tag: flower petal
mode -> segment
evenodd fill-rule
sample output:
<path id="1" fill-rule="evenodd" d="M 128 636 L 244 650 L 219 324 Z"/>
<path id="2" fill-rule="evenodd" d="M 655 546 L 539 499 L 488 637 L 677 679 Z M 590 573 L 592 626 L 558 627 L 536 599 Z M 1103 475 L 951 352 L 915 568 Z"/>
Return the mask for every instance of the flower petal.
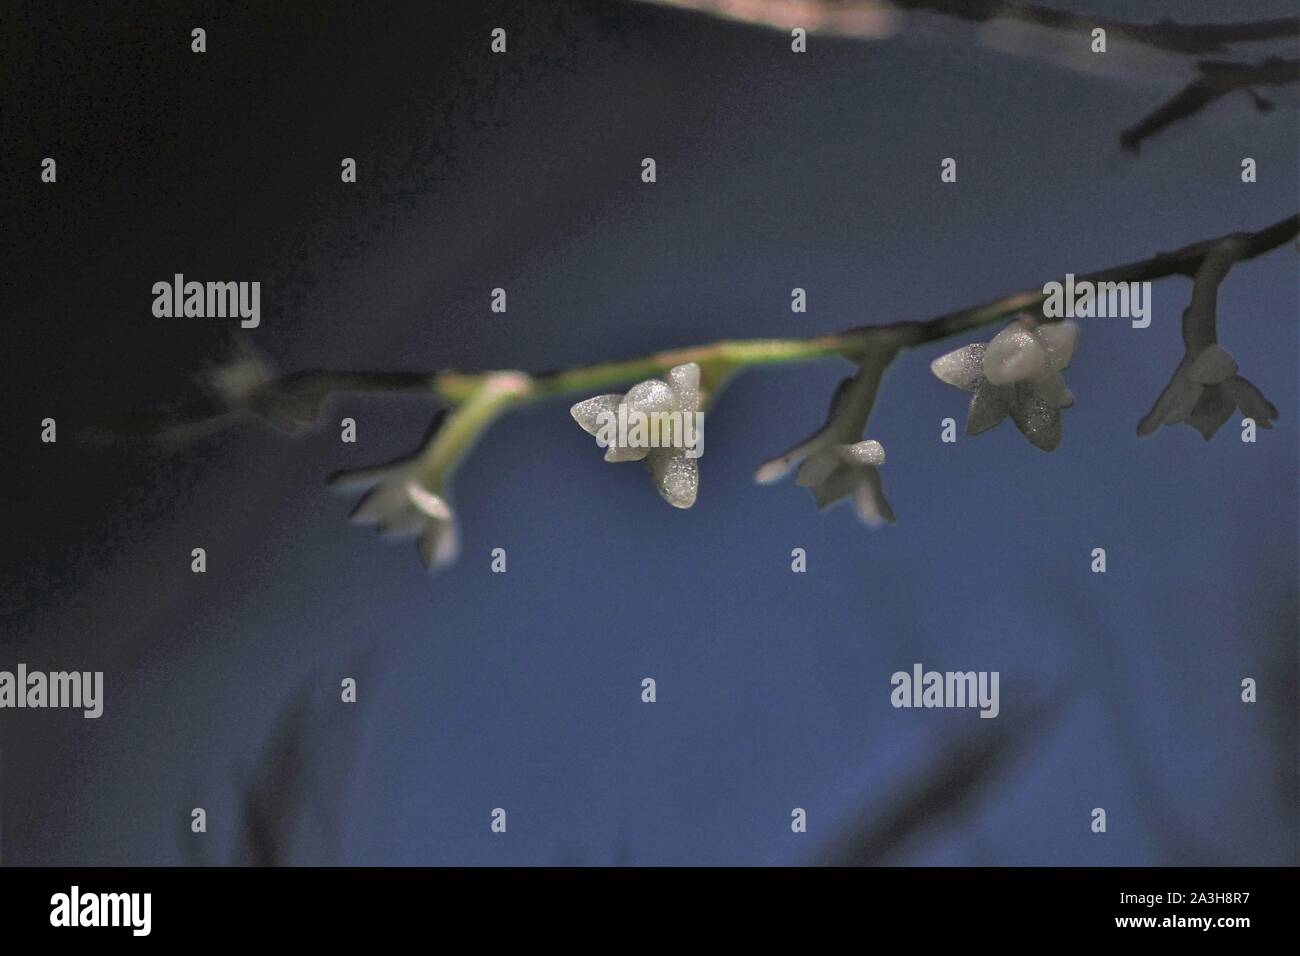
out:
<path id="1" fill-rule="evenodd" d="M 353 510 L 349 520 L 357 524 L 375 524 L 384 527 L 399 519 L 405 511 L 409 511 L 406 495 L 400 483 L 384 483 L 375 488 L 362 497 Z"/>
<path id="2" fill-rule="evenodd" d="M 767 461 L 756 470 L 754 477 L 756 482 L 763 484 L 770 484 L 784 477 L 793 467 L 794 459 L 787 455 Z"/>
<path id="3" fill-rule="evenodd" d="M 458 533 L 454 522 L 429 522 L 419 537 L 418 548 L 421 559 L 427 569 L 436 570 L 452 564 L 456 559 L 459 550 Z"/>
<path id="4" fill-rule="evenodd" d="M 987 347 L 985 343 L 975 343 L 963 347 L 935 359 L 931 364 L 932 373 L 945 383 L 969 391 L 975 391 L 982 382 L 984 375 L 983 368 L 985 351 Z"/>
<path id="5" fill-rule="evenodd" d="M 1237 372 L 1238 368 L 1237 364 L 1230 354 L 1217 344 L 1212 344 L 1203 350 L 1188 367 L 1187 373 L 1191 381 L 1201 385 L 1218 384 L 1225 381 Z"/>
<path id="6" fill-rule="evenodd" d="M 658 379 L 649 379 L 633 386 L 622 399 L 629 412 L 641 412 L 647 414 L 673 411 L 675 403 L 674 393 L 667 383 Z"/>
<path id="7" fill-rule="evenodd" d="M 1014 388 L 1009 386 L 997 386 L 985 384 L 973 397 L 969 406 L 966 434 L 973 435 L 979 434 L 997 425 L 1007 417 L 1014 398 Z"/>
<path id="8" fill-rule="evenodd" d="M 865 440 L 853 444 L 836 446 L 835 451 L 839 459 L 848 464 L 860 466 L 878 466 L 884 464 L 886 458 L 884 449 L 880 442 L 873 440 Z"/>
<path id="9" fill-rule="evenodd" d="M 1077 323 L 1071 320 L 1066 320 L 1061 322 L 1048 323 L 1038 326 L 1035 332 L 1047 352 L 1051 366 L 1058 371 L 1065 369 L 1070 364 L 1077 340 L 1079 327 Z"/>
<path id="10" fill-rule="evenodd" d="M 571 415 L 584 431 L 594 436 L 598 435 L 603 420 L 602 415 L 611 414 L 617 417 L 618 406 L 622 400 L 622 396 L 615 394 L 605 394 L 596 396 L 573 405 L 570 410 Z"/>
<path id="11" fill-rule="evenodd" d="M 1205 386 L 1191 381 L 1186 375 L 1181 377 L 1180 388 L 1173 393 L 1163 419 L 1163 424 L 1173 424 L 1184 421 L 1192 412 L 1201 399 Z"/>
<path id="12" fill-rule="evenodd" d="M 1031 383 L 1042 398 L 1050 405 L 1056 408 L 1066 408 L 1074 405 L 1074 397 L 1065 384 L 1062 378 L 1058 372 L 1052 372 L 1047 375 L 1035 380 Z"/>
<path id="13" fill-rule="evenodd" d="M 894 523 L 896 519 L 894 512 L 883 494 L 882 483 L 877 468 L 869 467 L 864 472 L 863 479 L 854 492 L 854 507 L 859 517 L 869 526 L 876 527 L 883 523 Z"/>
<path id="14" fill-rule="evenodd" d="M 607 462 L 618 462 L 639 461 L 645 459 L 652 449 L 648 446 L 623 446 L 609 445 L 603 458 Z"/>
<path id="15" fill-rule="evenodd" d="M 840 463 L 825 480 L 811 488 L 819 508 L 823 508 L 853 493 L 862 481 L 865 469 L 855 467 Z"/>
<path id="16" fill-rule="evenodd" d="M 984 375 L 990 383 L 997 385 L 1011 384 L 1040 377 L 1051 369 L 1046 349 L 1026 323 L 1017 320 L 998 333 L 988 345 L 984 358 Z"/>
<path id="17" fill-rule="evenodd" d="M 1162 425 L 1171 422 L 1171 412 L 1181 405 L 1180 399 L 1185 400 L 1184 393 L 1193 387 L 1184 374 L 1184 369 L 1180 367 L 1158 396 L 1152 407 L 1139 423 L 1137 429 L 1137 435 L 1142 436 L 1150 434 Z M 1183 418 L 1195 403 L 1195 397 L 1182 413 Z"/>
<path id="18" fill-rule="evenodd" d="M 423 488 L 416 481 L 408 481 L 403 488 L 408 499 L 420 512 L 437 521 L 447 521 L 451 519 L 452 513 L 450 508 L 442 497 Z"/>
<path id="19" fill-rule="evenodd" d="M 690 508 L 695 502 L 698 490 L 698 460 L 678 454 L 673 454 L 667 450 L 658 450 L 648 459 L 651 471 L 661 496 L 673 506 L 679 508 Z"/>
<path id="20" fill-rule="evenodd" d="M 1278 417 L 1278 411 L 1250 381 L 1236 374 L 1222 385 L 1228 396 L 1242 412 L 1245 416 L 1253 419 L 1260 428 L 1271 429 L 1272 422 Z"/>
<path id="21" fill-rule="evenodd" d="M 1061 437 L 1060 411 L 1047 403 L 1030 382 L 1021 382 L 1016 387 L 1016 398 L 1009 414 L 1019 429 L 1034 446 L 1049 452 L 1058 447 Z"/>
<path id="22" fill-rule="evenodd" d="M 812 486 L 821 483 L 840 465 L 840 459 L 834 447 L 820 450 L 807 458 L 799 468 L 796 474 L 796 483 L 802 486 Z"/>
<path id="23" fill-rule="evenodd" d="M 1235 406 L 1222 385 L 1212 385 L 1202 389 L 1202 394 L 1194 408 L 1185 418 L 1186 423 L 1197 430 L 1208 441 L 1214 434 L 1231 416 Z"/>
<path id="24" fill-rule="evenodd" d="M 675 366 L 668 371 L 667 380 L 675 395 L 678 409 L 684 412 L 694 412 L 699 410 L 700 402 L 700 366 L 693 362 Z"/>

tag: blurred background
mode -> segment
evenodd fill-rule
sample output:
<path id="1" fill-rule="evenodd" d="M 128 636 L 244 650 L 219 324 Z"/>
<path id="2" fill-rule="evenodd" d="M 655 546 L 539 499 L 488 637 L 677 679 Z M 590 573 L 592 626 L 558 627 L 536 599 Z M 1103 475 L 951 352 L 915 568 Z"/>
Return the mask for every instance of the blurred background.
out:
<path id="1" fill-rule="evenodd" d="M 1139 441 L 1133 431 L 1178 362 L 1187 279 L 1158 281 L 1149 330 L 1120 319 L 1083 319 L 1060 449 L 1045 456 L 1006 423 L 982 437 L 941 444 L 940 419 L 964 420 L 967 397 L 929 374 L 931 359 L 993 329 L 904 354 L 888 372 L 867 433 L 889 450 L 882 474 L 898 525 L 871 532 L 843 506 L 819 514 L 804 488 L 755 485 L 752 470 L 820 425 L 845 362 L 747 372 L 710 409 L 699 501 L 689 512 L 667 507 L 639 466 L 608 466 L 559 399 L 507 416 L 467 461 L 454 486 L 464 554 L 451 570 L 431 578 L 409 543 L 390 544 L 346 521 L 354 499 L 325 488 L 326 475 L 408 454 L 423 439 L 434 405 L 418 398 L 338 398 L 317 433 L 289 439 L 252 420 L 182 446 L 80 443 L 79 422 L 181 402 L 227 350 L 233 320 L 153 318 L 151 285 L 182 271 L 189 279 L 262 281 L 262 323 L 250 338 L 281 369 L 559 368 L 729 337 L 792 336 L 932 315 L 1239 229 L 1255 230 L 1297 211 L 1297 128 L 1285 89 L 1270 115 L 1237 92 L 1125 153 L 1118 137 L 1193 76 L 1189 58 L 1142 54 L 1089 70 L 1015 50 L 979 25 L 917 15 L 869 39 L 813 35 L 806 55 L 791 54 L 788 33 L 640 3 L 566 3 L 21 6 L 6 11 L 3 119 L 6 501 L 0 582 L 0 669 L 104 670 L 106 712 L 0 712 L 0 862 L 7 864 L 1294 864 L 1297 810 L 1297 267 L 1291 244 L 1234 269 L 1220 291 L 1220 340 L 1282 414 L 1273 430 L 1244 445 L 1234 417 L 1210 443 L 1181 425 Z M 889 675 L 919 662 L 930 670 L 999 670 L 1002 714 L 891 708 Z M 1293 2 L 1085 2 L 1050 6 L 1147 22 L 1286 17 Z M 58 184 L 38 183 L 42 157 L 58 159 Z M 941 158 L 958 159 L 958 184 L 939 183 Z M 338 420 L 356 418 L 358 443 L 340 443 Z M 341 158 L 357 158 L 358 184 L 340 183 Z M 58 420 L 58 444 L 39 443 L 42 418 Z M 358 679 L 358 703 L 339 703 L 342 678 Z M 496 26 L 508 30 L 508 54 L 487 52 Z M 495 286 L 508 289 L 508 314 L 488 311 Z M 190 833 L 190 808 L 207 810 L 208 833 Z M 208 573 L 190 573 L 192 548 L 207 549 Z M 495 547 L 507 549 L 509 573 L 489 573 Z M 1242 678 L 1258 681 L 1258 704 L 1240 702 Z M 489 832 L 494 807 L 508 810 L 508 833 Z M 658 183 L 640 183 L 644 156 L 657 159 Z M 794 286 L 808 290 L 808 313 L 790 312 Z M 1107 549 L 1108 573 L 1089 572 L 1094 547 Z M 657 704 L 640 702 L 642 678 L 657 680 Z M 807 809 L 808 833 L 790 831 L 793 807 Z M 1107 833 L 1090 833 L 1092 808 L 1107 810 Z M 790 573 L 794 547 L 807 550 L 808 573 Z M 209 50 L 191 54 L 190 29 L 202 26 Z M 1245 156 L 1258 161 L 1258 183 L 1240 182 Z"/>

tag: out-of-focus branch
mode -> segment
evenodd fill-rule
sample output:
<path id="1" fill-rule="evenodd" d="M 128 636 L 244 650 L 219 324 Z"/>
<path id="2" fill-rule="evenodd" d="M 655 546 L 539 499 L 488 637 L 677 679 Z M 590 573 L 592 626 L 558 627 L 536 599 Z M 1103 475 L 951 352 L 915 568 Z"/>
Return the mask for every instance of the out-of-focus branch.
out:
<path id="1" fill-rule="evenodd" d="M 1268 112 L 1274 105 L 1256 91 L 1254 87 L 1283 85 L 1300 80 L 1300 60 L 1271 57 L 1258 63 L 1251 64 L 1217 61 L 1204 61 L 1197 64 L 1200 75 L 1177 94 L 1134 125 L 1121 133 L 1120 142 L 1125 149 L 1135 153 L 1143 141 L 1173 123 L 1194 115 L 1219 98 L 1239 90 L 1248 92 L 1258 111 Z"/>
<path id="2" fill-rule="evenodd" d="M 1135 153 L 1141 142 L 1175 122 L 1191 116 L 1224 95 L 1241 89 L 1248 92 L 1259 111 L 1271 110 L 1273 104 L 1258 93 L 1254 87 L 1283 85 L 1300 79 L 1300 61 L 1271 57 L 1255 63 L 1204 61 L 1188 64 L 1184 57 L 1230 53 L 1235 44 L 1300 39 L 1300 18 L 1281 18 L 1235 23 L 1180 23 L 1167 19 L 1152 23 L 1137 23 L 1111 17 L 1076 13 L 1005 0 L 720 0 L 641 0 L 656 5 L 697 12 L 786 31 L 799 26 L 812 33 L 856 39 L 881 39 L 900 31 L 899 12 L 932 14 L 983 26 L 1009 28 L 1015 36 L 989 42 L 1002 52 L 1046 57 L 1059 65 L 1092 70 L 1101 69 L 1104 59 L 1089 52 L 1091 31 L 1104 28 L 1109 42 L 1126 42 L 1168 58 L 1181 79 L 1188 65 L 1197 73 L 1178 94 L 1121 134 L 1121 147 Z"/>
<path id="3" fill-rule="evenodd" d="M 1104 28 L 1111 39 L 1120 38 L 1155 48 L 1185 54 L 1223 53 L 1231 44 L 1297 37 L 1300 32 L 1300 18 L 1280 18 L 1238 23 L 1211 23 L 1183 24 L 1167 19 L 1150 24 L 1136 23 L 1115 18 L 1057 10 L 1026 3 L 1009 2 L 1005 0 L 892 0 L 892 6 L 900 9 L 928 11 L 974 22 L 987 22 L 995 19 L 1014 20 L 1030 25 L 1063 31 L 1079 31 L 1086 35 L 1094 28 Z"/>
<path id="4" fill-rule="evenodd" d="M 1094 28 L 1104 28 L 1109 36 L 1176 53 L 1198 55 L 1224 52 L 1233 44 L 1295 38 L 1300 32 L 1300 18 L 1278 18 L 1237 23 L 1204 23 L 1184 24 L 1168 19 L 1148 24 L 1102 16 L 1082 14 L 1008 0 L 640 0 L 645 3 L 698 12 L 726 19 L 784 30 L 801 27 L 813 33 L 863 38 L 887 36 L 895 29 L 892 15 L 897 11 L 933 13 L 975 23 L 1003 20 L 1051 30 L 1088 34 Z"/>

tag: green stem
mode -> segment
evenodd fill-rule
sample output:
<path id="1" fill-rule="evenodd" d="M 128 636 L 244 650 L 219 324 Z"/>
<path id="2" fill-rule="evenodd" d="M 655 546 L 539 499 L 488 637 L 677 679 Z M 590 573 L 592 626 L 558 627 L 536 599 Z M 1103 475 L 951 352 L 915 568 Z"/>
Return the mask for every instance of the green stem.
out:
<path id="1" fill-rule="evenodd" d="M 429 489 L 438 488 L 468 453 L 488 426 L 508 407 L 527 399 L 533 382 L 525 373 L 503 371 L 486 373 L 478 377 L 473 389 L 461 400 L 438 429 L 421 455 L 417 469 L 423 483 Z"/>
<path id="2" fill-rule="evenodd" d="M 445 478 L 494 419 L 510 407 L 564 394 L 594 394 L 666 373 L 672 366 L 693 362 L 700 365 L 703 392 L 714 396 L 732 374 L 753 366 L 797 363 L 836 356 L 860 363 L 864 356 L 879 354 L 891 357 L 902 348 L 913 348 L 958 335 L 1039 307 L 1046 297 L 1040 287 L 922 321 L 906 321 L 802 338 L 729 340 L 659 352 L 646 356 L 530 375 L 521 371 L 443 372 L 424 380 L 424 386 L 454 406 L 454 411 L 423 453 L 422 473 L 436 479 Z M 1248 259 L 1286 243 L 1300 234 L 1300 215 L 1294 215 L 1253 233 L 1238 233 L 1199 242 L 1171 252 L 1082 276 L 1080 280 L 1121 282 L 1144 281 L 1175 275 L 1193 276 L 1207 257 L 1227 239 L 1234 239 L 1242 252 L 1238 259 Z"/>

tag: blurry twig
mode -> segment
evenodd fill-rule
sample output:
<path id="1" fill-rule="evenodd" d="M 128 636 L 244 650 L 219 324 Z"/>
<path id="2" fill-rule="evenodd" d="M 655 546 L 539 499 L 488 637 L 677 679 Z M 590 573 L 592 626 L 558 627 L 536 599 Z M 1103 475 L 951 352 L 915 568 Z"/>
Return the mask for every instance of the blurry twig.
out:
<path id="1" fill-rule="evenodd" d="M 1224 53 L 1231 44 L 1294 38 L 1300 30 L 1300 18 L 1278 18 L 1236 23 L 1201 23 L 1183 24 L 1167 19 L 1150 24 L 1091 14 L 1080 14 L 1012 0 L 640 0 L 645 3 L 698 12 L 721 18 L 784 30 L 802 27 L 810 32 L 851 37 L 883 36 L 891 32 L 891 14 L 897 11 L 928 12 L 976 23 L 1006 20 L 1057 31 L 1089 33 L 1094 28 L 1103 28 L 1110 35 L 1157 49 L 1183 54 Z"/>
<path id="2" fill-rule="evenodd" d="M 1233 45 L 1300 38 L 1300 18 L 1277 18 L 1235 23 L 1179 23 L 1169 18 L 1152 23 L 1138 23 L 1112 17 L 1076 13 L 1007 0 L 777 0 L 641 0 L 656 5 L 697 12 L 785 31 L 799 26 L 809 32 L 852 39 L 881 39 L 899 31 L 897 12 L 930 13 L 970 23 L 1010 26 L 1023 36 L 1018 47 L 1000 51 L 1043 56 L 1062 65 L 1076 67 L 1088 62 L 1072 55 L 1082 50 L 1085 59 L 1092 30 L 1104 29 L 1109 40 L 1125 41 L 1175 57 L 1231 53 Z M 1258 110 L 1267 112 L 1273 105 L 1254 90 L 1256 86 L 1282 85 L 1298 80 L 1298 61 L 1271 57 L 1258 62 L 1203 61 L 1193 64 L 1198 74 L 1181 92 L 1122 134 L 1121 146 L 1135 153 L 1141 141 L 1176 121 L 1194 115 L 1211 102 L 1235 90 L 1248 90 Z"/>
<path id="3" fill-rule="evenodd" d="M 1260 112 L 1272 111 L 1273 103 L 1256 92 L 1255 87 L 1282 85 L 1300 80 L 1300 60 L 1271 57 L 1258 63 L 1248 64 L 1220 61 L 1203 61 L 1196 64 L 1200 75 L 1174 96 L 1134 125 L 1121 133 L 1120 142 L 1125 149 L 1135 153 L 1143 141 L 1173 123 L 1194 115 L 1219 98 L 1239 90 L 1249 93 L 1253 103 Z"/>
<path id="4" fill-rule="evenodd" d="M 873 808 L 843 834 L 820 862 L 827 865 L 862 866 L 884 864 L 924 829 L 939 825 L 972 810 L 975 802 L 990 788 L 994 781 L 1014 763 L 1060 714 L 1071 696 L 1068 691 L 1034 697 L 1023 711 L 1005 714 L 995 721 L 976 721 L 976 729 L 945 741 L 923 771 L 881 810 Z"/>
<path id="5" fill-rule="evenodd" d="M 188 811 L 182 815 L 186 824 L 180 836 L 182 850 L 193 865 L 216 863 L 223 865 L 279 866 L 312 862 L 326 865 L 341 862 L 341 804 L 345 798 L 348 777 L 337 770 L 351 761 L 358 734 L 355 724 L 332 719 L 332 706 L 346 707 L 350 718 L 356 705 L 343 705 L 335 695 L 329 708 L 321 705 L 322 688 L 315 682 L 307 682 L 283 706 L 249 774 L 236 776 L 237 814 L 229 856 L 222 860 L 206 849 L 209 835 L 190 833 Z M 352 665 L 351 673 L 363 687 L 370 668 L 364 661 Z M 191 788 L 192 806 L 206 802 Z M 310 844 L 302 837 L 310 835 L 316 839 Z M 212 835 L 227 830 L 218 826 Z M 216 823 L 209 814 L 209 827 Z"/>

